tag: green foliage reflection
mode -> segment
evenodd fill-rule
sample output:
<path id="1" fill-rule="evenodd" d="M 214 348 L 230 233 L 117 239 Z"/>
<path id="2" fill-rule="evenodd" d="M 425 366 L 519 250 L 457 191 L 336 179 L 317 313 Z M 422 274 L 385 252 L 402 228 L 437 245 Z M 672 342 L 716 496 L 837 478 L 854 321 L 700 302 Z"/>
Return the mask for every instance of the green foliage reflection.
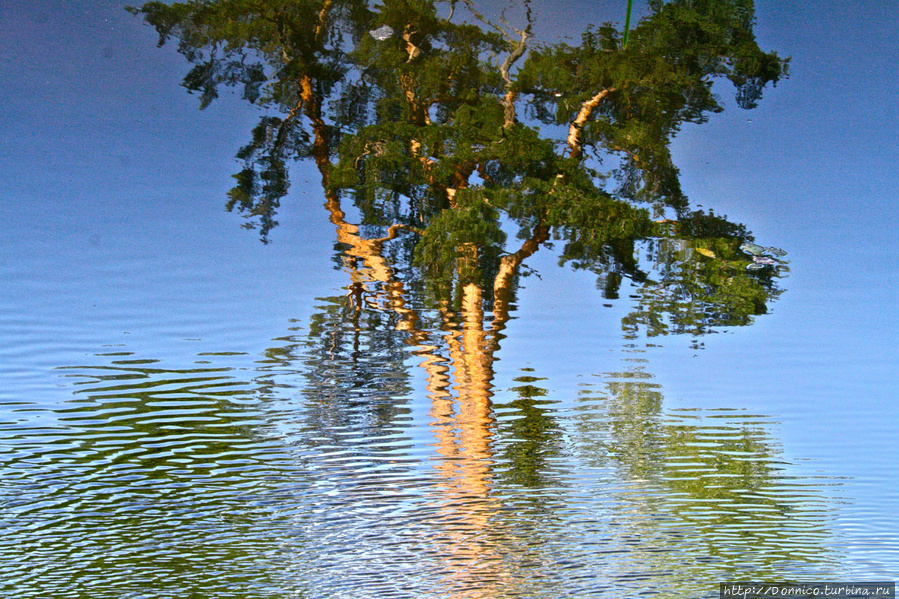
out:
<path id="1" fill-rule="evenodd" d="M 248 144 L 237 154 L 244 164 L 229 195 L 228 208 L 242 212 L 267 242 L 290 184 L 288 170 L 291 161 L 312 157 L 320 173 L 333 223 L 342 219 L 341 199 L 351 197 L 372 240 L 357 234 L 356 254 L 383 261 L 384 244 L 390 241 L 392 275 L 425 292 L 432 306 L 452 303 L 457 310 L 475 294 L 499 324 L 506 321 L 524 261 L 541 247 L 559 241 L 561 261 L 596 272 L 608 297 L 615 297 L 624 278 L 640 286 L 640 307 L 624 325 L 645 325 L 653 332 L 706 332 L 710 327 L 747 324 L 778 293 L 771 270 L 746 272 L 736 248 L 753 238 L 744 228 L 716 215 L 690 211 L 669 151 L 670 141 L 685 123 L 701 123 L 723 108 L 712 90 L 715 80 L 731 81 L 740 107 L 754 108 L 766 86 L 784 78 L 788 61 L 760 49 L 753 36 L 753 6 L 749 0 L 652 0 L 647 15 L 630 30 L 627 47 L 612 24 L 586 28 L 578 45 L 537 41 L 533 35 L 534 14 L 526 1 L 521 24 L 486 19 L 475 0 L 384 0 L 195 0 L 175 3 L 150 2 L 130 10 L 158 30 L 160 45 L 171 41 L 193 66 L 182 83 L 206 107 L 225 86 L 239 89 L 245 99 L 266 109 Z M 694 246 L 714 256 L 692 264 L 680 258 L 682 248 Z M 662 275 L 647 275 L 640 253 L 645 250 Z"/>
<path id="2" fill-rule="evenodd" d="M 618 499 L 625 503 L 622 512 L 638 520 L 646 544 L 658 550 L 645 556 L 651 568 L 669 569 L 675 559 L 685 585 L 684 591 L 671 596 L 697 596 L 693 582 L 707 580 L 710 568 L 736 576 L 750 570 L 758 575 L 776 577 L 786 570 L 792 572 L 815 571 L 839 558 L 830 548 L 832 542 L 828 527 L 832 505 L 819 488 L 794 474 L 777 441 L 770 437 L 771 419 L 732 408 L 707 411 L 695 408 L 666 409 L 661 387 L 642 369 L 636 366 L 625 372 L 604 374 L 606 381 L 595 390 L 582 391 L 581 402 L 596 409 L 582 409 L 580 427 L 583 447 L 588 448 L 595 468 L 611 467 L 625 479 Z"/>

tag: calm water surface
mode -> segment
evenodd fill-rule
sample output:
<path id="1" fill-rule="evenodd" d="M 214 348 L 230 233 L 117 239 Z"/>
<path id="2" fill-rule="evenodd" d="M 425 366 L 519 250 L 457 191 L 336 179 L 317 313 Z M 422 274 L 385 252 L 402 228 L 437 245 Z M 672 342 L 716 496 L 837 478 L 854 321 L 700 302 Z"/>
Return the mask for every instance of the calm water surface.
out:
<path id="1" fill-rule="evenodd" d="M 864 60 L 866 70 L 827 61 L 820 35 L 795 38 L 790 19 L 824 32 L 813 16 L 792 17 L 760 2 L 769 38 L 794 57 L 795 76 L 752 117 L 729 112 L 699 131 L 686 130 L 675 148 L 688 192 L 752 226 L 763 242 L 787 247 L 792 269 L 785 294 L 755 324 L 696 339 L 626 335 L 620 323 L 636 301 L 625 287 L 617 300 L 603 300 L 592 277 L 558 268 L 550 251 L 529 262 L 542 276 L 527 279 L 490 365 L 468 360 L 460 349 L 476 331 L 413 301 L 418 329 L 376 301 L 377 285 L 355 282 L 316 184 L 315 171 L 298 169 L 295 208 L 285 208 L 274 244 L 264 247 L 221 210 L 234 152 L 255 116 L 226 101 L 198 116 L 194 100 L 178 96 L 176 58 L 153 52 L 153 34 L 139 30 L 117 1 L 42 13 L 15 1 L 4 14 L 2 75 L 17 84 L 1 127 L 0 208 L 0 592 L 15 598 L 334 597 L 716 597 L 722 579 L 894 581 L 899 575 L 896 360 L 896 213 L 895 144 L 881 135 L 895 119 L 883 80 L 867 76 L 887 63 Z M 820 90 L 849 72 L 865 78 L 858 105 L 829 104 Z M 820 125 L 819 113 L 850 124 L 852 143 Z M 871 47 L 891 28 L 854 35 Z M 732 148 L 757 148 L 752 162 Z M 33 36 L 53 31 L 46 45 Z"/>

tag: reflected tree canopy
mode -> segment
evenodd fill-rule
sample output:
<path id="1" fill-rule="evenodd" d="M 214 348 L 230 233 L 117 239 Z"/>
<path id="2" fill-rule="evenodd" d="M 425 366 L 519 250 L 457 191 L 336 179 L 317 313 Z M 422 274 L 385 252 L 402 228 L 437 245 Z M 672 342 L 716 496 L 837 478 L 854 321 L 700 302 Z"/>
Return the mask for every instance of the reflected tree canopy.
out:
<path id="1" fill-rule="evenodd" d="M 320 173 L 327 215 L 335 230 L 340 266 L 351 278 L 346 295 L 325 299 L 304 345 L 312 378 L 306 392 L 316 432 L 362 425 L 373 439 L 403 416 L 410 353 L 424 370 L 444 518 L 465 518 L 470 529 L 487 535 L 499 507 L 492 490 L 499 483 L 535 489 L 555 484 L 545 471 L 558 449 L 556 423 L 544 409 L 537 377 L 523 377 L 516 401 L 501 408 L 519 413 L 512 430 L 499 432 L 493 403 L 496 356 L 527 259 L 542 247 L 555 244 L 561 263 L 594 273 L 606 298 L 616 298 L 626 279 L 637 302 L 623 324 L 626 334 L 706 333 L 718 326 L 746 325 L 776 297 L 779 266 L 758 264 L 760 245 L 750 254 L 740 248 L 754 239 L 744 226 L 688 206 L 668 147 L 684 123 L 700 123 L 722 108 L 711 87 L 718 78 L 732 81 L 742 108 L 753 108 L 765 87 L 785 76 L 787 62 L 760 49 L 754 39 L 752 2 L 740 0 L 650 1 L 648 14 L 632 31 L 626 49 L 613 26 L 587 28 L 578 44 L 538 42 L 533 35 L 534 15 L 527 0 L 515 8 L 518 19 L 489 20 L 474 1 L 387 0 L 377 4 L 359 0 L 216 0 L 165 4 L 152 1 L 132 10 L 157 29 L 161 45 L 171 40 L 193 66 L 182 83 L 207 106 L 223 87 L 235 87 L 265 112 L 237 157 L 244 163 L 227 202 L 268 240 L 289 187 L 290 163 L 311 158 Z M 489 561 L 490 547 L 447 540 L 450 553 Z M 521 441 L 500 447 L 496 438 L 510 432 Z M 498 458 L 515 465 L 504 473 L 493 471 Z M 481 572 L 479 579 L 505 576 Z"/>
<path id="2" fill-rule="evenodd" d="M 722 107 L 712 88 L 717 79 L 732 82 L 739 106 L 752 109 L 766 87 L 786 75 L 786 61 L 759 48 L 753 37 L 753 6 L 749 0 L 654 0 L 623 46 L 620 33 L 610 24 L 585 29 L 578 45 L 535 40 L 531 5 L 526 0 L 492 21 L 473 0 L 442 2 L 423 0 L 208 0 L 167 4 L 153 1 L 131 10 L 157 29 L 161 45 L 171 41 L 193 66 L 182 83 L 207 106 L 225 86 L 242 90 L 244 99 L 265 109 L 238 157 L 243 163 L 227 203 L 268 241 L 289 188 L 290 163 L 311 158 L 320 173 L 327 215 L 335 230 L 340 266 L 351 278 L 346 295 L 330 298 L 313 320 L 306 349 L 313 376 L 307 393 L 319 420 L 312 429 L 364 422 L 374 435 L 405 410 L 394 400 L 406 390 L 408 355 L 417 358 L 425 374 L 432 429 L 448 513 L 479 504 L 483 518 L 470 521 L 485 530 L 496 507 L 490 493 L 497 480 L 496 414 L 492 403 L 496 356 L 527 260 L 542 247 L 555 245 L 561 263 L 594 273 L 606 298 L 616 298 L 627 279 L 636 307 L 623 323 L 626 334 L 706 333 L 720 326 L 748 325 L 778 294 L 779 261 L 743 249 L 754 239 L 744 226 L 689 206 L 669 150 L 671 139 L 685 123 L 701 123 Z M 541 466 L 553 459 L 555 424 L 542 407 L 541 390 L 526 377 L 511 408 L 521 413 L 514 432 L 521 442 L 501 450 L 514 465 L 508 483 L 534 489 L 553 484 Z"/>
<path id="3" fill-rule="evenodd" d="M 543 246 L 558 243 L 561 262 L 597 273 L 606 297 L 616 297 L 625 278 L 639 286 L 639 307 L 624 326 L 646 326 L 652 334 L 708 331 L 711 327 L 747 324 L 777 293 L 775 268 L 746 271 L 751 259 L 738 248 L 753 238 L 745 228 L 713 213 L 690 210 L 669 151 L 670 140 L 685 123 L 701 123 L 723 107 L 712 90 L 715 80 L 730 80 L 741 108 L 753 108 L 767 86 L 785 76 L 787 61 L 760 49 L 753 36 L 753 6 L 750 0 L 653 0 L 623 48 L 620 32 L 610 24 L 586 28 L 578 45 L 534 39 L 534 14 L 527 0 L 496 21 L 486 17 L 474 0 L 369 2 L 362 0 L 216 0 L 171 3 L 149 2 L 131 10 L 157 29 L 161 45 L 171 41 L 193 66 L 182 83 L 207 106 L 224 86 L 239 88 L 246 100 L 264 108 L 264 114 L 237 156 L 244 162 L 228 201 L 267 242 L 290 184 L 288 172 L 291 161 L 309 158 L 316 163 L 344 257 L 356 284 L 369 286 L 358 298 L 401 315 L 401 328 L 417 330 L 410 302 L 461 314 L 467 328 L 490 319 L 493 336 L 504 326 L 526 260 Z M 362 222 L 349 224 L 340 202 L 351 200 Z"/>

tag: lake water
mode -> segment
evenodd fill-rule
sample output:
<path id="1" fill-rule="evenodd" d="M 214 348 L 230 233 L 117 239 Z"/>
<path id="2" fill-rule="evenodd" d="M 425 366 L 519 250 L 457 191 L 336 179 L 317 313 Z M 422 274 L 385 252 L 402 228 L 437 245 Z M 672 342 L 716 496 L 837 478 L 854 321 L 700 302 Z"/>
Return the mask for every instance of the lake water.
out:
<path id="1" fill-rule="evenodd" d="M 174 53 L 154 49 L 154 37 L 115 2 L 33 4 L 16 0 L 2 8 L 2 79 L 11 104 L 2 117 L 0 158 L 0 591 L 17 598 L 270 597 L 715 597 L 724 580 L 891 581 L 899 576 L 899 506 L 897 452 L 897 180 L 895 77 L 888 65 L 897 10 L 875 7 L 835 51 L 822 42 L 836 22 L 848 22 L 849 5 L 819 17 L 811 4 L 796 14 L 760 1 L 760 38 L 794 60 L 794 74 L 749 114 L 731 108 L 708 124 L 683 131 L 674 149 L 690 197 L 749 225 L 762 243 L 787 248 L 791 271 L 783 296 L 752 324 L 698 338 L 626 336 L 620 322 L 634 307 L 626 288 L 617 300 L 603 299 L 590 275 L 557 267 L 555 255 L 542 249 L 529 263 L 541 276 L 526 278 L 489 374 L 465 367 L 456 348 L 467 331 L 461 322 L 449 327 L 428 307 L 415 305 L 425 337 L 403 331 L 394 312 L 360 306 L 313 168 L 297 167 L 293 194 L 270 246 L 263 245 L 222 208 L 233 160 L 256 114 L 227 98 L 202 113 L 176 85 L 184 69 Z M 862 95 L 849 102 L 821 93 L 836 81 Z M 862 46 L 882 50 L 874 59 L 861 53 Z"/>

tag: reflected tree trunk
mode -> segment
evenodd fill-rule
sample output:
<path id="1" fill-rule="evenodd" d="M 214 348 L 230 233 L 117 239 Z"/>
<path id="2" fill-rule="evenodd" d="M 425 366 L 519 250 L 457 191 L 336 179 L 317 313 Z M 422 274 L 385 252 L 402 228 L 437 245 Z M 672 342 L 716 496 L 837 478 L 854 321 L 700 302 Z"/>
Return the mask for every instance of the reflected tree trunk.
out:
<path id="1" fill-rule="evenodd" d="M 422 327 L 418 313 L 409 307 L 406 285 L 397 276 L 395 266 L 383 255 L 384 243 L 395 238 L 401 228 L 417 233 L 414 228 L 394 225 L 383 238 L 364 239 L 360 234 L 358 226 L 347 221 L 336 192 L 329 190 L 330 166 L 321 164 L 320 171 L 326 195 L 325 209 L 336 230 L 336 239 L 343 247 L 343 264 L 351 279 L 351 293 L 357 293 L 355 309 L 381 309 L 396 313 L 400 318 L 397 329 L 408 333 L 407 341 L 425 373 L 436 453 L 433 465 L 439 474 L 440 502 L 439 517 L 448 523 L 449 537 L 438 539 L 439 551 L 448 562 L 447 572 L 453 572 L 442 581 L 449 597 L 481 597 L 486 584 L 508 578 L 498 546 L 490 542 L 491 524 L 500 507 L 499 499 L 492 497 L 494 452 L 492 445 L 495 426 L 492 405 L 495 354 L 499 348 L 500 333 L 508 320 L 513 286 L 523 261 L 535 252 L 548 236 L 548 229 L 540 227 L 518 252 L 503 259 L 491 290 L 470 281 L 462 286 L 459 313 L 453 312 L 446 301 L 438 308 L 444 333 L 441 343 Z M 463 258 L 458 264 L 460 271 L 477 263 L 479 247 L 469 245 L 458 249 Z M 492 322 L 488 327 L 485 300 L 491 292 L 494 300 Z M 448 355 L 441 355 L 441 346 Z"/>

